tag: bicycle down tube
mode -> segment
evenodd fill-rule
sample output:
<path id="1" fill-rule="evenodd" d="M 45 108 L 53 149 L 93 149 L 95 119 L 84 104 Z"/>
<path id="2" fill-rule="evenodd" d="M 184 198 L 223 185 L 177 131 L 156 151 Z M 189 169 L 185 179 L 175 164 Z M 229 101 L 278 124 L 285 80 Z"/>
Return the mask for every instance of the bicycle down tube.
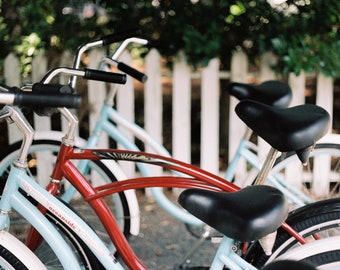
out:
<path id="1" fill-rule="evenodd" d="M 102 264 L 109 269 L 123 269 L 117 263 L 112 254 L 89 226 L 69 209 L 60 201 L 49 193 L 20 170 L 13 167 L 8 178 L 8 182 L 18 186 L 31 197 L 50 211 L 59 216 L 62 220 L 66 221 L 68 225 L 80 235 L 84 241 Z M 47 220 L 41 212 L 36 209 L 35 205 L 32 205 L 18 190 L 16 193 L 12 193 L 9 198 L 13 208 L 18 212 L 33 225 L 48 243 L 55 253 L 65 269 L 80 269 L 77 261 L 74 257 L 73 252 L 54 226 Z M 0 205 L 1 209 L 6 208 L 6 200 L 2 198 Z M 7 226 L 7 222 L 0 218 L 0 223 L 2 228 Z M 8 188 L 12 188 L 9 183 Z"/>

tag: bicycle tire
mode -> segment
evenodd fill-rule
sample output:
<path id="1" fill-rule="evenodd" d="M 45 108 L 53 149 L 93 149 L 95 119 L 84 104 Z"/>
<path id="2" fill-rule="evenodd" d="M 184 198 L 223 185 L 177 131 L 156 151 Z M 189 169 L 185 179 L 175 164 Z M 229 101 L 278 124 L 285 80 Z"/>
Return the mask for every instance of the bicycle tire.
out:
<path id="1" fill-rule="evenodd" d="M 25 264 L 21 261 L 13 254 L 4 247 L 0 245 L 0 268 L 2 269 L 6 269 L 5 266 L 7 265 L 12 267 L 15 269 L 20 270 L 24 270 L 29 269 L 24 265 Z"/>
<path id="2" fill-rule="evenodd" d="M 291 227 L 305 237 L 308 237 L 308 242 L 316 241 L 313 235 L 316 233 L 323 238 L 335 235 L 340 235 L 340 226 L 339 222 L 340 218 L 340 198 L 334 198 L 313 203 L 292 211 L 286 221 Z M 283 228 L 278 228 L 276 240 L 272 251 L 272 255 L 267 256 L 264 252 L 258 241 L 253 243 L 249 248 L 244 258 L 256 267 L 261 267 L 268 262 L 270 262 L 282 254 L 298 245 L 297 240 L 289 235 Z M 322 263 L 329 263 L 324 261 L 326 259 L 320 259 L 321 254 L 315 253 L 313 257 L 313 263 L 319 263 L 317 266 Z M 332 258 L 331 253 L 336 253 L 339 251 L 333 250 L 321 256 Z M 312 260 L 312 257 L 308 258 L 304 260 Z"/>
<path id="3" fill-rule="evenodd" d="M 339 259 L 340 257 L 340 250 L 333 250 L 333 251 L 318 253 L 312 256 L 304 258 L 302 261 L 304 261 L 311 262 L 313 265 L 318 266 L 322 266 L 322 269 L 339 269 L 340 265 Z"/>
<path id="4" fill-rule="evenodd" d="M 334 143 L 317 143 L 310 155 L 307 166 L 303 166 L 296 156 L 295 152 L 290 152 L 283 154 L 277 158 L 271 171 L 271 175 L 284 175 L 284 180 L 290 183 L 305 194 L 312 201 L 301 200 L 306 204 L 314 201 L 336 197 L 339 197 L 340 185 L 340 144 Z M 328 159 L 326 166 L 326 173 L 317 174 L 317 162 L 321 160 L 325 161 Z M 291 169 L 292 163 L 297 169 L 299 177 L 294 176 L 288 179 L 286 173 Z M 299 182 L 295 181 L 299 179 Z"/>
<path id="5" fill-rule="evenodd" d="M 105 243 L 114 251 L 114 247 L 103 225 L 98 219 L 90 205 L 84 203 L 83 200 L 72 200 L 70 206 L 92 227 L 103 241 Z M 115 216 L 124 234 L 128 238 L 130 235 L 130 213 L 128 203 L 124 192 L 120 192 L 104 198 L 106 200 L 110 200 L 109 205 Z M 30 150 L 30 154 L 28 158 L 29 170 L 30 175 L 34 177 L 36 172 L 36 163 L 35 158 L 37 151 L 47 151 L 52 154 L 52 158 L 51 163 L 56 158 L 55 154 L 58 152 L 60 146 L 60 142 L 55 140 L 34 140 Z M 22 142 L 15 142 L 0 152 L 0 167 L 1 172 L 0 178 L 2 185 L 5 185 L 11 162 L 15 159 L 20 148 Z M 90 169 L 95 171 L 105 183 L 117 181 L 117 179 L 107 167 L 99 160 L 94 161 L 90 161 L 89 164 Z M 15 216 L 14 210 L 11 216 L 11 233 L 24 240 L 30 224 Z M 45 175 L 44 178 L 48 179 L 49 175 Z"/>
<path id="6" fill-rule="evenodd" d="M 33 253 L 16 238 L 12 235 L 7 232 L 3 231 L 2 230 L 0 238 L 0 269 L 9 270 L 15 269 L 18 270 L 38 270 L 47 269 L 44 266 Z"/>

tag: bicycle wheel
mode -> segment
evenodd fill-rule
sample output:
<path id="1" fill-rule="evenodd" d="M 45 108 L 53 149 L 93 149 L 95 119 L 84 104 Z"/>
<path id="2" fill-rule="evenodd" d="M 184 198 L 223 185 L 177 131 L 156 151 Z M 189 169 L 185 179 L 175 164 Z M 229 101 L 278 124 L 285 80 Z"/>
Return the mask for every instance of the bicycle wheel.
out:
<path id="1" fill-rule="evenodd" d="M 297 209 L 291 212 L 286 222 L 310 242 L 317 241 L 318 239 L 333 236 L 340 235 L 340 198 L 335 198 L 313 203 Z M 253 243 L 248 250 L 245 257 L 247 261 L 251 262 L 254 266 L 259 267 L 263 266 L 265 263 L 270 262 L 284 253 L 300 245 L 297 240 L 280 227 L 279 229 L 271 256 L 267 256 L 258 242 Z M 330 251 L 323 255 L 316 250 L 316 252 L 311 258 L 304 258 L 307 260 L 311 260 L 314 264 L 321 265 L 328 264 L 334 262 L 336 257 L 330 255 L 333 254 L 339 254 L 337 250 Z M 339 257 L 336 258 L 339 262 Z"/>
<path id="2" fill-rule="evenodd" d="M 48 219 L 56 228 L 71 248 L 75 255 L 78 260 L 79 264 L 81 268 L 86 269 L 99 270 L 104 268 L 92 252 L 84 242 L 71 230 L 69 228 L 64 222 L 52 213 L 48 211 L 45 215 Z M 42 241 L 38 247 L 34 251 L 34 253 L 48 269 L 56 270 L 60 270 L 64 269 L 59 260 L 55 254 L 51 249 L 45 240 L 42 239 Z"/>
<path id="3" fill-rule="evenodd" d="M 33 253 L 16 238 L 12 235 L 5 231 L 0 232 L 0 269 L 11 270 L 15 269 L 20 270 L 28 270 L 26 269 L 39 270 L 46 269 L 46 268 Z"/>
<path id="4" fill-rule="evenodd" d="M 28 165 L 28 174 L 42 185 L 47 184 L 43 182 L 48 179 L 53 167 L 60 145 L 60 141 L 50 140 L 35 140 L 30 149 L 30 153 L 27 159 Z M 69 204 L 76 212 L 80 214 L 84 219 L 96 232 L 103 242 L 107 244 L 109 248 L 114 249 L 113 245 L 104 227 L 99 220 L 90 206 L 82 200 L 79 194 L 75 194 Z M 119 225 L 126 237 L 130 236 L 130 218 L 131 216 L 128 203 L 124 192 L 120 192 L 104 198 L 107 202 Z M 117 179 L 109 169 L 100 161 L 89 161 L 85 176 L 91 181 L 96 182 L 93 186 L 117 181 Z M 22 143 L 18 142 L 9 146 L 0 153 L 0 179 L 3 186 L 5 184 L 11 163 L 15 159 Z M 23 240 L 25 239 L 29 225 L 12 212 L 11 217 L 11 232 Z M 68 189 L 68 183 L 64 181 L 65 186 L 64 189 Z M 42 166 L 43 172 L 40 171 Z"/>
<path id="5" fill-rule="evenodd" d="M 293 209 L 294 207 L 320 200 L 335 197 L 339 197 L 340 187 L 340 144 L 332 143 L 321 143 L 316 145 L 314 151 L 312 151 L 310 157 L 306 166 L 302 166 L 294 152 L 287 153 L 277 158 L 270 174 L 279 182 L 281 182 L 281 186 L 290 191 L 292 195 L 303 204 L 294 203 L 291 199 Z M 276 186 L 277 182 L 275 183 L 270 183 Z"/>
<path id="6" fill-rule="evenodd" d="M 318 266 L 318 269 L 324 269 L 322 270 L 331 269 L 339 269 L 340 267 L 340 262 L 339 258 L 340 254 L 340 250 L 339 243 L 336 244 L 337 248 L 332 245 L 327 251 L 319 251 L 317 247 L 313 246 L 305 247 L 307 249 L 312 249 L 313 251 L 304 250 L 306 251 L 302 253 L 301 249 L 298 250 L 299 254 L 294 257 L 296 257 L 301 261 L 310 263 L 315 266 Z M 322 244 L 318 243 L 319 247 L 323 245 L 324 246 L 329 244 L 329 242 L 326 242 Z M 331 240 L 329 239 L 323 239 L 326 240 Z M 294 250 L 297 252 L 298 249 Z"/>
<path id="7" fill-rule="evenodd" d="M 340 254 L 340 250 L 332 250 L 334 251 L 325 252 L 316 254 L 312 256 L 304 258 L 302 261 L 306 261 L 314 263 L 312 264 L 318 266 L 322 267 L 320 269 L 326 270 L 329 269 L 339 269 L 340 267 L 340 260 L 339 262 Z"/>

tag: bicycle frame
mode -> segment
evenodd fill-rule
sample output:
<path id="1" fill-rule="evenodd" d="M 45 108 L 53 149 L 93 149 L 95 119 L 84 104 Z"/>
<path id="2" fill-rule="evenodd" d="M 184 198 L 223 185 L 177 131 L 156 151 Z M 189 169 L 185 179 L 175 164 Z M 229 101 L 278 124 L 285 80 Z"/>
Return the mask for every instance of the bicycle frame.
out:
<path id="1" fill-rule="evenodd" d="M 114 149 L 76 149 L 66 144 L 62 144 L 58 156 L 51 178 L 52 179 L 47 189 L 51 192 L 55 192 L 59 189 L 63 176 L 78 190 L 84 199 L 90 204 L 97 214 L 104 226 L 118 252 L 124 261 L 132 269 L 145 269 L 140 264 L 138 259 L 129 246 L 124 236 L 105 202 L 103 201 L 103 197 L 116 193 L 132 189 L 155 187 L 201 188 L 217 191 L 233 192 L 239 190 L 239 187 L 215 175 L 189 164 L 171 158 L 149 153 Z M 89 181 L 85 178 L 71 160 L 102 160 L 104 159 L 112 159 L 116 161 L 129 161 L 160 166 L 165 169 L 178 172 L 187 177 L 181 176 L 159 176 L 134 178 L 102 185 L 94 188 Z M 221 263 L 221 258 L 226 258 L 230 255 L 225 254 L 225 248 L 222 246 L 215 260 L 219 261 L 218 266 L 222 263 L 227 265 L 231 269 L 241 269 L 233 267 L 234 261 L 230 266 L 227 259 L 223 259 Z M 248 264 L 239 257 L 240 264 Z M 285 228 L 290 227 L 285 224 Z M 228 240 L 229 245 L 232 240 Z M 226 245 L 224 240 L 222 245 Z M 222 269 L 218 267 L 214 269 Z M 231 256 L 237 256 L 236 254 Z"/>

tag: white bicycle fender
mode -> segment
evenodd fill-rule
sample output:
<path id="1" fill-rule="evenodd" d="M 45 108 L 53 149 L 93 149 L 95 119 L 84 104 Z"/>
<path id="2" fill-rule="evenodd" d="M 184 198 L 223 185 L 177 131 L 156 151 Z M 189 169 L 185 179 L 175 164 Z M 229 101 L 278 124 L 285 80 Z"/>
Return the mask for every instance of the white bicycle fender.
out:
<path id="1" fill-rule="evenodd" d="M 330 143 L 339 144 L 340 146 L 340 134 L 327 134 L 318 141 L 317 140 L 317 144 L 322 143 Z"/>
<path id="2" fill-rule="evenodd" d="M 25 262 L 25 265 L 29 268 L 27 269 L 41 270 L 46 269 L 46 268 L 33 252 L 28 248 L 20 241 L 8 232 L 6 231 L 0 231 L 0 244 L 3 246 L 13 254 L 19 258 L 22 262 Z"/>
<path id="3" fill-rule="evenodd" d="M 340 250 L 340 236 L 332 236 L 334 237 L 329 237 L 314 241 L 297 247 L 287 251 L 276 259 L 274 260 L 300 260 L 314 255 L 315 254 L 326 252 L 334 250 Z"/>

